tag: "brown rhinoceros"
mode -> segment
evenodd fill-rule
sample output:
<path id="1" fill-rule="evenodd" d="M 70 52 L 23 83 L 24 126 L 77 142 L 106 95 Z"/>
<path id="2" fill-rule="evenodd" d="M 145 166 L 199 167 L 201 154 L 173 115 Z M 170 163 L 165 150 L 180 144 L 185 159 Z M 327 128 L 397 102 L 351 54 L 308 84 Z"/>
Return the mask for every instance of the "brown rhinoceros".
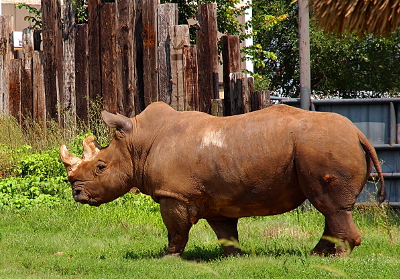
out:
<path id="1" fill-rule="evenodd" d="M 161 214 L 168 231 L 168 254 L 181 255 L 186 245 L 190 228 L 201 218 L 206 219 L 219 239 L 238 239 L 237 224 L 239 218 L 249 216 L 261 216 L 279 214 L 295 209 L 307 199 L 325 216 L 325 228 L 322 238 L 313 250 L 313 254 L 339 254 L 352 249 L 361 243 L 360 233 L 353 222 L 351 211 L 359 194 L 368 178 L 373 164 L 382 183 L 377 197 L 383 202 L 385 194 L 381 168 L 374 148 L 364 135 L 347 118 L 333 113 L 311 112 L 283 105 L 277 105 L 258 111 L 230 117 L 216 117 L 200 112 L 177 112 L 163 102 L 151 103 L 140 115 L 130 118 L 103 111 L 102 118 L 109 127 L 116 128 L 113 139 L 108 147 L 101 147 L 91 135 L 84 140 L 84 153 L 82 159 L 69 153 L 65 145 L 60 148 L 60 156 L 66 167 L 75 202 L 97 206 L 112 201 L 136 187 L 143 193 L 151 196 L 160 206 Z M 241 253 L 240 249 L 230 246 L 223 246 L 226 255 Z M 340 240 L 332 243 L 332 237 Z"/>

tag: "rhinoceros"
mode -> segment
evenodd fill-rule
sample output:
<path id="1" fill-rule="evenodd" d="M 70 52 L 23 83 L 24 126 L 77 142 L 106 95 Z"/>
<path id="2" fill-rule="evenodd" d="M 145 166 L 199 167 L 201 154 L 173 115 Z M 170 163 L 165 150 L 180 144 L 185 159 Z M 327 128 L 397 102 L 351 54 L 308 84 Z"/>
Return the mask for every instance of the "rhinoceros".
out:
<path id="1" fill-rule="evenodd" d="M 116 199 L 135 187 L 159 204 L 162 218 L 168 232 L 168 242 L 167 255 L 181 255 L 187 243 L 189 230 L 200 219 L 205 219 L 215 232 L 218 239 L 238 239 L 237 222 L 240 217 L 274 215 L 290 211 L 298 207 L 307 199 L 325 216 L 325 229 L 322 237 L 312 251 L 313 254 L 339 254 L 350 251 L 361 243 L 361 236 L 353 221 L 351 211 L 359 194 L 365 184 L 374 165 L 382 184 L 377 195 L 380 203 L 386 198 L 381 168 L 375 150 L 369 141 L 355 125 L 346 118 L 334 113 L 312 112 L 284 105 L 275 105 L 265 109 L 245 114 L 227 117 L 216 117 L 200 112 L 179 112 L 162 102 L 151 103 L 142 113 L 132 118 L 102 110 L 102 118 L 108 126 L 115 129 L 112 141 L 107 147 L 101 147 L 91 135 L 82 141 L 84 146 L 83 158 L 72 155 L 64 144 L 60 149 L 60 156 L 66 168 L 75 201 L 93 206 L 98 206 Z M 225 242 L 224 251 L 226 255 L 241 254 L 240 249 Z"/>

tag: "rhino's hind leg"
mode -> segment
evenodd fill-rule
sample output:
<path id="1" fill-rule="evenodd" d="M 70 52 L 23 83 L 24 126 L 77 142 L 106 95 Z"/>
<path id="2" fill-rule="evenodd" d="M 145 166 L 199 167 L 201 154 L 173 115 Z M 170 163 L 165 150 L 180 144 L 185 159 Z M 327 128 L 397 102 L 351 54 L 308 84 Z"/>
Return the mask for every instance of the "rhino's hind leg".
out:
<path id="1" fill-rule="evenodd" d="M 237 227 L 238 219 L 234 218 L 220 217 L 218 218 L 207 219 L 207 221 L 216 234 L 223 248 L 224 252 L 226 256 L 231 255 L 238 255 L 243 254 L 239 246 L 238 239 L 238 234 Z"/>
<path id="2" fill-rule="evenodd" d="M 325 230 L 321 239 L 312 252 L 314 254 L 328 255 L 329 254 L 339 255 L 345 253 L 350 253 L 354 247 L 361 244 L 361 236 L 353 221 L 352 216 L 350 211 L 344 210 L 339 210 L 333 214 L 325 215 L 326 220 L 325 225 Z"/>
<path id="3" fill-rule="evenodd" d="M 169 198 L 160 198 L 160 209 L 163 221 L 168 231 L 168 244 L 167 255 L 171 255 L 180 256 L 183 252 L 187 243 L 188 239 L 189 232 L 193 224 L 189 220 L 189 215 L 185 204 L 177 200 Z"/>

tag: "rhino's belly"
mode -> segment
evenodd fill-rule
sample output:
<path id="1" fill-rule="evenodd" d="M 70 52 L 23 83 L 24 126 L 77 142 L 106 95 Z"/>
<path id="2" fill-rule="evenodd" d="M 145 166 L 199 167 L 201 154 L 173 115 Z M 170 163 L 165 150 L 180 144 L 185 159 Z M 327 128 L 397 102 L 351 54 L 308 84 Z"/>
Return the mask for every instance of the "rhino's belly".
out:
<path id="1" fill-rule="evenodd" d="M 220 196 L 213 199 L 211 208 L 214 208 L 216 214 L 232 218 L 238 218 L 252 216 L 263 216 L 280 214 L 295 209 L 304 202 L 306 198 L 300 188 L 293 184 L 292 187 L 286 187 L 280 191 L 273 190 L 255 193 L 248 193 L 244 192 L 239 195 L 235 195 L 222 197 Z"/>

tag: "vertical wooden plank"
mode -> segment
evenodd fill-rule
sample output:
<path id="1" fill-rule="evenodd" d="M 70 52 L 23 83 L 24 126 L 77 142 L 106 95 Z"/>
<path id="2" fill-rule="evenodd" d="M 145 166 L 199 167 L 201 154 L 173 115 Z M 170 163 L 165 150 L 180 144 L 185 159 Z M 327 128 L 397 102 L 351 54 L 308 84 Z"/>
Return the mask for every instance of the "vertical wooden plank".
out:
<path id="1" fill-rule="evenodd" d="M 101 71 L 102 89 L 102 93 L 104 104 L 104 108 L 110 112 L 114 113 L 118 111 L 117 101 L 116 76 L 116 48 L 115 25 L 115 3 L 104 3 L 101 8 L 100 12 L 101 22 L 100 38 L 101 38 L 100 46 L 101 62 Z"/>
<path id="2" fill-rule="evenodd" d="M 14 117 L 21 123 L 21 80 L 22 60 L 20 59 L 13 59 L 10 61 L 9 88 L 9 108 L 10 114 Z"/>
<path id="3" fill-rule="evenodd" d="M 46 110 L 45 91 L 44 80 L 43 53 L 40 51 L 34 51 L 33 56 L 33 107 L 34 105 L 33 112 L 33 118 L 35 122 L 41 124 L 44 128 L 46 121 Z"/>
<path id="4" fill-rule="evenodd" d="M 32 73 L 32 69 L 22 69 L 21 72 L 21 110 L 22 120 L 27 119 L 32 119 L 33 117 L 33 86 Z"/>
<path id="5" fill-rule="evenodd" d="M 61 9 L 60 0 L 41 0 L 42 14 L 42 33 L 43 43 L 44 65 L 44 71 L 46 102 L 46 113 L 48 113 L 49 117 L 60 122 L 60 114 L 59 107 L 60 97 L 62 94 L 63 75 L 62 66 L 62 43 L 61 20 Z"/>
<path id="6" fill-rule="evenodd" d="M 8 15 L 4 16 L 0 16 L 0 113 L 8 113 L 9 83 L 9 69 L 10 61 L 13 57 L 12 46 L 10 39 L 11 35 L 10 35 L 13 29 L 13 17 Z"/>
<path id="7" fill-rule="evenodd" d="M 158 32 L 157 36 L 158 42 L 158 83 L 158 100 L 166 103 L 170 105 L 171 103 L 172 86 L 171 79 L 170 43 L 171 39 L 170 32 L 170 27 L 178 24 L 178 5 L 176 4 L 169 3 L 159 5 L 158 10 Z"/>
<path id="8" fill-rule="evenodd" d="M 243 91 L 244 87 L 243 85 L 243 81 L 245 77 L 245 74 L 240 72 L 235 72 L 237 73 L 231 73 L 230 76 L 230 86 L 231 98 L 230 96 L 231 102 L 231 115 L 243 114 L 245 111 L 243 100 Z"/>
<path id="9" fill-rule="evenodd" d="M 32 28 L 27 28 L 23 30 L 22 45 L 22 61 L 21 84 L 21 112 L 22 118 L 33 119 L 33 92 L 32 69 L 33 58 L 34 44 L 34 34 Z"/>
<path id="10" fill-rule="evenodd" d="M 190 44 L 189 33 L 189 25 L 175 25 L 170 27 L 171 43 L 170 47 L 171 65 L 171 79 L 172 85 L 171 106 L 175 109 L 179 111 L 183 111 L 187 108 L 186 102 L 186 98 L 184 88 L 184 70 L 183 57 L 184 47 Z"/>
<path id="11" fill-rule="evenodd" d="M 212 104 L 211 113 L 213 116 L 217 116 L 220 117 L 224 116 L 223 111 L 224 113 L 224 104 L 222 99 L 212 99 Z"/>
<path id="12" fill-rule="evenodd" d="M 143 1 L 142 18 L 143 54 L 143 71 L 144 93 L 144 101 L 146 106 L 153 102 L 158 101 L 158 82 L 157 49 L 157 20 L 158 16 L 157 9 L 158 11 L 159 0 L 147 0 Z"/>
<path id="13" fill-rule="evenodd" d="M 262 109 L 268 107 L 270 104 L 270 91 L 264 90 L 260 91 L 255 91 L 251 92 L 250 98 L 251 100 L 251 111 L 254 111 Z"/>
<path id="14" fill-rule="evenodd" d="M 89 96 L 91 101 L 96 101 L 100 98 L 102 93 L 101 72 L 100 49 L 100 11 L 102 0 L 88 0 L 88 28 L 89 62 Z"/>
<path id="15" fill-rule="evenodd" d="M 244 113 L 247 113 L 251 111 L 251 102 L 250 98 L 251 94 L 254 90 L 254 82 L 253 77 L 247 77 L 247 75 L 245 75 L 244 82 L 245 86 L 242 93 L 244 106 Z"/>
<path id="16" fill-rule="evenodd" d="M 187 103 L 186 110 L 199 110 L 199 106 L 198 83 L 198 74 L 197 51 L 197 47 L 194 45 L 189 45 L 184 47 L 183 59 L 184 65 L 184 91 L 186 95 Z"/>
<path id="17" fill-rule="evenodd" d="M 131 117 L 135 115 L 134 104 L 134 95 L 137 90 L 136 86 L 135 71 L 136 66 L 134 62 L 135 61 L 134 40 L 134 32 L 133 25 L 134 27 L 135 5 L 136 1 L 124 0 L 118 0 L 115 2 L 116 8 L 116 15 L 115 20 L 116 24 L 115 28 L 116 36 L 116 83 L 118 103 L 118 111 L 125 116 Z"/>
<path id="18" fill-rule="evenodd" d="M 218 59 L 217 36 L 217 24 L 216 3 L 208 3 L 206 4 L 200 4 L 198 14 L 199 27 L 197 31 L 197 48 L 199 68 L 198 69 L 199 91 L 199 109 L 204 112 L 210 113 L 211 109 L 211 100 L 218 96 Z"/>
<path id="19" fill-rule="evenodd" d="M 89 53 L 88 38 L 88 24 L 78 24 L 76 27 L 75 50 L 75 73 L 76 71 L 75 79 L 76 109 L 77 117 L 85 123 L 89 125 L 89 75 L 88 64 L 89 62 L 88 57 Z"/>
<path id="20" fill-rule="evenodd" d="M 222 45 L 223 72 L 224 94 L 224 101 L 225 115 L 229 116 L 231 112 L 230 87 L 229 81 L 230 79 L 229 74 L 235 72 L 239 72 L 241 71 L 240 67 L 241 61 L 240 51 L 239 36 L 234 35 L 230 36 L 225 35 L 221 37 Z"/>
<path id="21" fill-rule="evenodd" d="M 63 44 L 63 72 L 64 76 L 63 93 L 60 97 L 60 102 L 62 114 L 62 123 L 65 127 L 69 127 L 68 131 L 73 131 L 73 128 L 76 127 L 76 102 L 75 79 L 75 45 L 76 23 L 75 14 L 76 16 L 76 8 L 73 0 L 67 0 L 64 5 Z"/>
<path id="22" fill-rule="evenodd" d="M 22 50 L 23 68 L 26 69 L 32 69 L 32 61 L 33 57 L 34 45 L 33 30 L 30 28 L 26 28 L 21 32 L 23 32 L 22 41 Z"/>

